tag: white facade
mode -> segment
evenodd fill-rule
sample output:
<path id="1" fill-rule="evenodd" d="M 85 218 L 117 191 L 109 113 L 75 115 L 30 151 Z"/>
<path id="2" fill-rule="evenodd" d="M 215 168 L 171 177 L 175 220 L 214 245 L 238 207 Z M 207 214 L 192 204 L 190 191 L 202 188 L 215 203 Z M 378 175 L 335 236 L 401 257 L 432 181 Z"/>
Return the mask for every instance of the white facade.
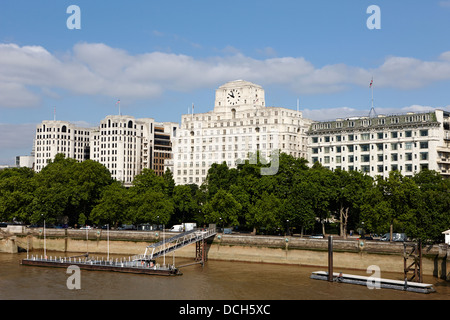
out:
<path id="1" fill-rule="evenodd" d="M 205 180 L 208 170 L 212 164 L 226 162 L 229 167 L 235 167 L 240 160 L 249 159 L 249 155 L 259 151 L 261 156 L 268 159 L 273 151 L 279 150 L 295 157 L 307 157 L 307 140 L 306 133 L 311 121 L 302 118 L 302 113 L 291 109 L 265 106 L 265 92 L 261 86 L 245 81 L 240 80 L 227 83 L 217 89 L 214 110 L 206 113 L 183 115 L 179 134 L 174 145 L 173 174 L 176 184 L 200 184 Z"/>
<path id="2" fill-rule="evenodd" d="M 80 162 L 89 159 L 89 137 L 92 129 L 88 128 L 82 128 L 65 121 L 44 121 L 37 126 L 34 144 L 35 156 L 35 171 L 38 172 L 42 170 L 58 153 L 62 153 L 66 157 L 75 159 Z"/>
<path id="3" fill-rule="evenodd" d="M 164 160 L 159 160 L 171 157 L 172 147 L 171 138 L 174 133 L 175 135 L 178 124 L 174 123 L 156 123 L 153 118 L 135 119 L 133 116 L 111 115 L 102 120 L 99 127 L 92 131 L 90 141 L 91 159 L 100 163 L 110 170 L 113 178 L 127 185 L 131 184 L 135 176 L 141 173 L 144 168 L 152 169 L 158 174 L 164 173 Z"/>
<path id="4" fill-rule="evenodd" d="M 339 168 L 345 170 L 360 170 L 373 176 L 380 175 L 387 178 L 390 171 L 397 170 L 407 176 L 411 176 L 423 169 L 436 170 L 446 177 L 450 177 L 450 131 L 449 124 L 450 118 L 449 113 L 441 110 L 437 110 L 433 112 L 421 113 L 409 113 L 401 115 L 394 115 L 388 116 L 380 115 L 374 118 L 364 117 L 357 117 L 324 122 L 313 123 L 308 133 L 309 137 L 309 145 L 308 149 L 310 163 L 320 162 L 323 166 L 333 170 Z"/>

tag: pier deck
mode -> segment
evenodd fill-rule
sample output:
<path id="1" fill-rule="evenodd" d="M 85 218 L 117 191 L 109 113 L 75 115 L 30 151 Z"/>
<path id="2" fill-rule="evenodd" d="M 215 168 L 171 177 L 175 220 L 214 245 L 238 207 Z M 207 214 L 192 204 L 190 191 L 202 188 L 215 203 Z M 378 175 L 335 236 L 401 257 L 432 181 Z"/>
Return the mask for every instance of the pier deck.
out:
<path id="1" fill-rule="evenodd" d="M 27 266 L 50 267 L 63 268 L 67 268 L 70 266 L 78 266 L 80 269 L 94 271 L 112 271 L 116 272 L 129 273 L 153 275 L 166 275 L 164 276 L 179 275 L 183 274 L 178 269 L 172 266 L 163 266 L 149 262 L 137 261 L 113 260 L 100 260 L 84 259 L 53 257 L 55 258 L 35 257 L 25 259 L 21 260 L 21 264 Z"/>
<path id="2" fill-rule="evenodd" d="M 436 292 L 432 284 L 427 284 L 415 282 L 378 278 L 363 276 L 347 274 L 337 273 L 333 273 L 333 281 L 338 282 L 345 283 L 362 285 L 367 286 L 368 284 L 372 284 L 376 283 L 382 288 L 393 289 L 413 292 L 420 293 L 429 293 Z M 328 280 L 328 272 L 322 271 L 316 271 L 311 274 L 311 279 L 322 280 Z"/>

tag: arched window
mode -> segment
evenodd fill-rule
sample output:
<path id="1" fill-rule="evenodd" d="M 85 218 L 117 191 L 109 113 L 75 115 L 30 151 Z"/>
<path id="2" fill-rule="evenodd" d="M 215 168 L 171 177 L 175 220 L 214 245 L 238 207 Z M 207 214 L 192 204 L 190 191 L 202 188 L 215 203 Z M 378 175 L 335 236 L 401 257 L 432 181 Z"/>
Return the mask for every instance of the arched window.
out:
<path id="1" fill-rule="evenodd" d="M 67 127 L 64 125 L 63 127 L 62 125 L 61 132 L 66 133 L 67 131 Z"/>
<path id="2" fill-rule="evenodd" d="M 130 120 L 128 123 L 128 128 L 133 128 L 133 122 Z"/>

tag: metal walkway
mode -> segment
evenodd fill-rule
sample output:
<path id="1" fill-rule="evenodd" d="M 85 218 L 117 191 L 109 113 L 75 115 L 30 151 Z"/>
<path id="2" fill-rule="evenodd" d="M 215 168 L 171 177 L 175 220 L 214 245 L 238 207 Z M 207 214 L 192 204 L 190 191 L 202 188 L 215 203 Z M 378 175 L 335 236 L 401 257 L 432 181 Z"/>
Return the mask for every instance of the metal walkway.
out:
<path id="1" fill-rule="evenodd" d="M 150 261 L 186 246 L 197 242 L 206 240 L 206 239 L 215 235 L 217 230 L 214 228 L 209 228 L 207 229 L 195 229 L 175 236 L 168 239 L 163 240 L 157 243 L 147 246 L 144 255 L 136 255 L 132 257 L 132 261 Z"/>

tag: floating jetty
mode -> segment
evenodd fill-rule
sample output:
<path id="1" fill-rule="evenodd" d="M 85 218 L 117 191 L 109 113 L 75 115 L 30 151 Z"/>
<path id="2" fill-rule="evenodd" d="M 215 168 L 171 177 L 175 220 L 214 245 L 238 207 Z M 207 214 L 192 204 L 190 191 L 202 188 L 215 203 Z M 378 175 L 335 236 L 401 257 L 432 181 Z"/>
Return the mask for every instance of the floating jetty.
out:
<path id="1" fill-rule="evenodd" d="M 101 259 L 92 259 L 85 255 L 83 259 L 81 256 L 73 257 L 58 257 L 32 256 L 26 259 L 21 260 L 21 265 L 31 266 L 46 267 L 67 268 L 70 266 L 78 266 L 80 269 L 94 271 L 112 271 L 125 273 L 129 273 L 153 275 L 162 275 L 169 276 L 182 274 L 179 269 L 169 265 L 162 265 L 158 264 L 153 261 L 149 261 L 125 259 L 113 259 L 107 260 Z"/>
<path id="2" fill-rule="evenodd" d="M 155 259 L 177 250 L 185 246 L 195 243 L 197 244 L 196 253 L 196 260 L 203 264 L 206 259 L 205 253 L 206 249 L 206 239 L 214 237 L 216 233 L 215 226 L 207 229 L 195 229 L 172 237 L 153 244 L 147 247 L 143 255 L 136 255 L 132 257 L 117 259 L 90 259 L 88 253 L 82 255 L 71 257 L 47 257 L 44 245 L 44 255 L 29 257 L 27 252 L 27 258 L 20 261 L 20 264 L 28 266 L 51 267 L 67 268 L 70 266 L 77 266 L 81 269 L 96 271 L 112 271 L 126 273 L 132 273 L 152 275 L 163 275 L 170 276 L 183 274 L 173 265 L 163 265 L 156 263 Z"/>
<path id="3" fill-rule="evenodd" d="M 407 281 L 403 281 L 371 277 L 355 275 L 339 273 L 333 273 L 333 282 L 337 282 L 344 283 L 361 285 L 368 286 L 368 285 L 377 286 L 379 285 L 379 288 L 395 289 L 398 290 L 414 292 L 419 293 L 427 293 L 425 294 L 436 292 L 432 284 L 427 284 L 415 282 Z M 311 279 L 322 280 L 330 281 L 328 272 L 322 271 L 317 271 L 312 273 L 310 277 Z"/>

